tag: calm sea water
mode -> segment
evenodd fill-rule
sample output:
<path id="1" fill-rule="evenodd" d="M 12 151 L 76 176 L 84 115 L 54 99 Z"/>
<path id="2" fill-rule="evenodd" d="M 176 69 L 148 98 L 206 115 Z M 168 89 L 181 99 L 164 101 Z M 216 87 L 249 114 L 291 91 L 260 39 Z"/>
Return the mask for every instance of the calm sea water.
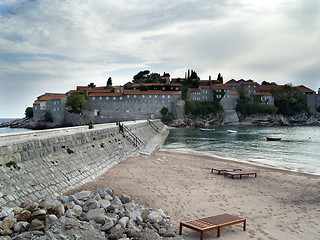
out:
<path id="1" fill-rule="evenodd" d="M 3 127 L 5 128 L 0 128 L 0 135 L 3 134 L 8 134 L 22 132 L 31 131 L 33 130 L 21 128 L 15 128 Z M 9 120 L 13 120 L 14 119 L 6 118 L 0 118 L 0 124 L 6 122 L 11 121 Z"/>
<path id="2" fill-rule="evenodd" d="M 320 175 L 320 126 L 309 126 L 307 127 L 217 127 L 214 132 L 204 132 L 199 129 L 172 129 L 162 149 L 177 151 L 201 153 L 228 159 L 260 165 L 288 170 Z M 281 137 L 281 141 L 266 141 L 266 136 Z M 238 133 L 228 133 L 227 130 L 236 130 Z"/>

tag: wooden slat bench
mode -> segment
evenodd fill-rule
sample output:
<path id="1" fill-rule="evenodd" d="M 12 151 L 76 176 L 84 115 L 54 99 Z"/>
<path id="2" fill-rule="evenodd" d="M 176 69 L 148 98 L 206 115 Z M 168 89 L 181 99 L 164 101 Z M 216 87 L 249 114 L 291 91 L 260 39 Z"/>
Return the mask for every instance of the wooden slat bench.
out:
<path id="1" fill-rule="evenodd" d="M 242 169 L 240 168 L 212 168 L 211 171 L 212 174 L 214 172 L 212 171 L 217 171 L 219 176 L 221 173 L 221 172 L 225 172 L 229 171 L 227 172 L 236 171 L 242 171 Z"/>
<path id="2" fill-rule="evenodd" d="M 200 240 L 203 240 L 203 237 L 205 232 L 217 229 L 217 237 L 220 237 L 220 229 L 224 227 L 240 223 L 244 223 L 243 228 L 244 232 L 246 229 L 246 219 L 238 217 L 238 216 L 227 214 L 220 214 L 222 215 L 218 215 L 189 221 L 184 222 L 180 222 L 179 233 L 180 236 L 182 233 L 182 227 L 186 227 L 194 230 L 200 232 Z"/>
<path id="3" fill-rule="evenodd" d="M 224 176 L 231 176 L 233 180 L 234 176 L 240 176 L 240 180 L 241 179 L 243 175 L 248 175 L 246 176 L 253 175 L 256 177 L 257 177 L 257 173 L 256 172 L 244 171 L 238 171 L 234 172 L 226 172 L 225 171 Z"/>

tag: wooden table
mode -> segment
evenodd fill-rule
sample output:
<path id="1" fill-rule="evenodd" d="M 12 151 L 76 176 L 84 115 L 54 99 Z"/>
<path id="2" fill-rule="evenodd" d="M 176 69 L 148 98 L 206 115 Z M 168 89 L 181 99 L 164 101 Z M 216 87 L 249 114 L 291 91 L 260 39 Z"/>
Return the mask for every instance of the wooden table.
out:
<path id="1" fill-rule="evenodd" d="M 184 222 L 180 222 L 179 231 L 179 235 L 183 234 L 182 233 L 182 227 L 186 227 L 194 230 L 200 232 L 200 240 L 203 240 L 203 237 L 205 232 L 217 229 L 217 237 L 220 237 L 220 229 L 224 227 L 240 223 L 244 223 L 243 228 L 244 232 L 246 229 L 246 219 L 234 215 L 226 214 L 220 214 L 222 215 L 218 215 L 189 221 Z"/>
<path id="2" fill-rule="evenodd" d="M 221 173 L 221 172 L 225 172 L 230 171 L 228 172 L 233 171 L 242 171 L 242 169 L 240 168 L 212 168 L 211 171 L 212 174 L 214 172 L 212 171 L 217 171 L 219 176 Z"/>
<path id="3" fill-rule="evenodd" d="M 234 172 L 226 172 L 225 171 L 224 176 L 231 176 L 233 180 L 234 176 L 240 176 L 240 180 L 241 179 L 243 175 L 255 175 L 253 176 L 257 177 L 257 173 L 256 172 L 242 171 L 238 171 Z"/>

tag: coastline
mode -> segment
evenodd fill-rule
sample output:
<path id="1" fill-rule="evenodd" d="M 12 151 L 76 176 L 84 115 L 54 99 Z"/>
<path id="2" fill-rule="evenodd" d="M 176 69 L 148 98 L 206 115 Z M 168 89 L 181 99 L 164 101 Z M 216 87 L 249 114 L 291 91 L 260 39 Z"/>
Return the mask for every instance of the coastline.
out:
<path id="1" fill-rule="evenodd" d="M 191 153 L 185 153 L 159 150 L 150 156 L 142 155 L 131 157 L 116 165 L 103 174 L 98 180 L 84 185 L 73 191 L 86 190 L 94 191 L 106 187 L 112 187 L 117 194 L 126 193 L 131 196 L 137 202 L 154 209 L 160 208 L 170 216 L 177 232 L 179 222 L 225 213 L 238 215 L 247 219 L 247 231 L 245 232 L 237 225 L 229 227 L 223 229 L 221 235 L 229 239 L 320 239 L 320 205 L 320 191 L 319 187 L 320 177 L 315 175 L 270 168 L 251 164 L 216 158 L 211 156 Z M 234 166 L 257 172 L 257 178 L 247 177 L 233 179 L 210 172 L 211 168 L 221 166 L 227 167 Z M 199 239 L 199 233 L 184 228 L 182 237 L 186 240 Z M 216 239 L 216 231 L 205 233 L 205 239 Z"/>

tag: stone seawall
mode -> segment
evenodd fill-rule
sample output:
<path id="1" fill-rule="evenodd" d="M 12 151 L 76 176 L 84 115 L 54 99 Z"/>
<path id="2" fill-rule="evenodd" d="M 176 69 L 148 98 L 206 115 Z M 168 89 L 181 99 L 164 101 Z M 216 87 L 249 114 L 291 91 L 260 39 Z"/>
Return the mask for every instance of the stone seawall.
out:
<path id="1" fill-rule="evenodd" d="M 88 127 L 83 127 L 66 128 L 53 130 L 37 131 L 19 134 L 0 136 L 0 206 L 18 205 L 23 202 L 37 201 L 43 199 L 54 199 L 65 192 L 97 178 L 115 164 L 128 157 L 140 153 L 149 154 L 161 145 L 168 135 L 168 131 L 165 125 L 159 120 L 154 120 L 151 122 L 144 120 L 139 121 L 124 122 L 124 125 L 136 136 L 141 140 L 137 147 L 128 130 L 119 133 L 119 127 L 115 123 L 111 124 L 107 124 L 95 125 L 93 129 L 88 129 Z"/>

